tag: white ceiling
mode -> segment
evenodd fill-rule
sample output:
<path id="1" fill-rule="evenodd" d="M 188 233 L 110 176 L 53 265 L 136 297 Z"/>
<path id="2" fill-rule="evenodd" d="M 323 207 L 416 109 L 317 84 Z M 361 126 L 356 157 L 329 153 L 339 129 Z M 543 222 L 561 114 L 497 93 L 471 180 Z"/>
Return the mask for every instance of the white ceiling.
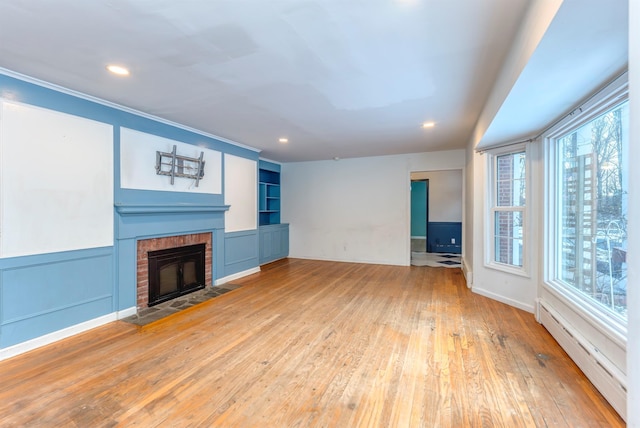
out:
<path id="1" fill-rule="evenodd" d="M 0 67 L 110 101 L 262 150 L 261 156 L 283 162 L 421 152 L 465 147 L 520 23 L 531 0 L 191 0 L 86 0 L 28 1 L 0 0 Z M 620 21 L 620 6 L 628 0 L 566 0 L 570 26 L 576 24 L 569 9 L 584 9 L 589 17 L 605 15 L 607 20 Z M 540 93 L 526 82 L 540 75 L 532 69 L 533 77 L 521 78 L 505 103 L 520 105 L 523 96 Z M 489 129 L 498 139 L 513 134 L 513 121 L 499 115 Z M 104 67 L 111 62 L 129 66 L 133 75 L 124 79 L 108 74 Z M 563 33 L 592 32 L 593 27 L 566 27 Z M 608 15 L 590 9 L 605 6 L 615 11 Z M 421 129 L 424 121 L 437 122 L 433 129 Z M 596 60 L 608 62 L 606 50 Z M 288 137 L 289 144 L 278 143 L 278 137 Z M 555 42 L 546 48 L 555 52 Z M 606 42 L 619 42 L 616 36 Z"/>

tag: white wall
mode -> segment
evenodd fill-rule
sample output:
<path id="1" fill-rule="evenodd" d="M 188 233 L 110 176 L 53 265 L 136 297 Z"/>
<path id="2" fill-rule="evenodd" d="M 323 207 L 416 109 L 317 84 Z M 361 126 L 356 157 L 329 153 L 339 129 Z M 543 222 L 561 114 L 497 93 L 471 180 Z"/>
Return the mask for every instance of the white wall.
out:
<path id="1" fill-rule="evenodd" d="M 629 427 L 640 427 L 640 370 L 640 305 L 640 290 L 637 286 L 640 282 L 640 195 L 636 192 L 631 192 L 629 196 L 628 217 L 629 249 L 627 262 L 628 270 L 628 284 L 637 285 L 628 287 L 627 305 L 628 309 L 627 353 L 627 383 L 628 387 L 627 406 L 627 422 Z M 629 75 L 630 97 L 630 165 L 638 165 L 640 160 L 640 26 L 636 24 L 640 21 L 640 2 L 633 0 L 629 0 Z M 640 168 L 630 168 L 630 183 L 640 183 Z"/>
<path id="2" fill-rule="evenodd" d="M 433 222 L 462 222 L 462 208 L 463 204 L 462 197 L 463 193 L 462 188 L 462 170 L 449 170 L 445 171 L 417 172 L 411 174 L 411 180 L 418 180 L 429 179 L 429 216 L 428 221 Z"/>
<path id="3" fill-rule="evenodd" d="M 412 171 L 427 171 L 464 168 L 465 158 L 464 149 L 440 152 L 311 162 L 289 163 L 282 164 L 282 222 L 290 224 L 290 257 L 383 264 L 408 265 L 410 260 L 410 177 Z"/>
<path id="4" fill-rule="evenodd" d="M 474 225 L 473 218 L 475 207 L 474 183 L 475 177 L 474 161 L 475 161 L 473 144 L 469 144 L 466 153 L 466 157 L 464 173 L 464 213 L 462 245 L 463 247 L 462 269 L 465 276 L 468 288 L 473 285 L 473 270 L 474 256 L 473 252 L 474 242 Z"/>

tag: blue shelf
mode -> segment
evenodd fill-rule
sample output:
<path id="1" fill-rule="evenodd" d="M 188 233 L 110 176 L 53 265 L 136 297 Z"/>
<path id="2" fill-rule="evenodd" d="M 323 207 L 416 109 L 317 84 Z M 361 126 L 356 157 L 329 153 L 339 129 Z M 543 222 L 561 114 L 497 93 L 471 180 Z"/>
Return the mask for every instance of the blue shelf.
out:
<path id="1" fill-rule="evenodd" d="M 281 220 L 280 215 L 280 197 L 281 193 L 280 186 L 280 174 L 279 165 L 269 163 L 260 161 L 259 170 L 259 201 L 258 205 L 259 215 L 259 226 L 280 224 Z"/>

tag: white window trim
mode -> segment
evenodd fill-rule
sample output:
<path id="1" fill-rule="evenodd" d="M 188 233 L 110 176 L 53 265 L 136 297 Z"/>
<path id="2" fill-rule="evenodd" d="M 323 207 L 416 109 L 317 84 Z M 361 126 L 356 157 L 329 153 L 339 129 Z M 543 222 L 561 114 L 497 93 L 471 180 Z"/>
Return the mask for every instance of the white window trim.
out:
<path id="1" fill-rule="evenodd" d="M 578 313 L 587 321 L 597 329 L 606 331 L 613 337 L 627 337 L 627 320 L 618 314 L 609 309 L 591 301 L 568 285 L 556 280 L 559 266 L 558 253 L 556 246 L 557 225 L 556 216 L 557 209 L 556 188 L 556 179 L 558 172 L 556 154 L 556 140 L 585 124 L 618 105 L 628 100 L 628 82 L 626 74 L 610 84 L 610 88 L 602 92 L 575 110 L 573 114 L 553 127 L 543 135 L 545 158 L 544 166 L 545 170 L 544 197 L 545 202 L 544 217 L 544 233 L 545 241 L 544 245 L 543 278 L 542 287 L 561 299 L 568 306 Z"/>
<path id="2" fill-rule="evenodd" d="M 485 187 L 487 190 L 487 194 L 485 198 L 485 226 L 484 231 L 489 234 L 485 238 L 485 255 L 484 266 L 488 268 L 497 270 L 512 274 L 530 278 L 530 230 L 531 226 L 529 222 L 531 206 L 531 156 L 529 144 L 524 143 L 515 144 L 487 150 L 487 182 Z M 522 255 L 523 263 L 522 267 L 497 262 L 494 260 L 495 246 L 494 200 L 496 188 L 495 184 L 496 176 L 496 159 L 498 156 L 521 152 L 525 152 L 525 197 L 526 203 L 522 211 L 523 218 L 522 245 Z"/>

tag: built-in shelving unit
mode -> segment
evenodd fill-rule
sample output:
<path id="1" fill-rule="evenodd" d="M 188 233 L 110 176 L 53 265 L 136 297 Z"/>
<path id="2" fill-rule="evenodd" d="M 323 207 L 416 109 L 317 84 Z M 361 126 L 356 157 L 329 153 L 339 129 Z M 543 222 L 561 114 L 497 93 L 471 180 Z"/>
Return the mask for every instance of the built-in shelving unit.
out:
<path id="1" fill-rule="evenodd" d="M 280 214 L 280 172 L 267 169 L 263 169 L 267 166 L 262 163 L 259 172 L 259 226 L 265 225 L 280 224 L 281 219 Z"/>
<path id="2" fill-rule="evenodd" d="M 259 223 L 259 263 L 262 264 L 268 263 L 288 256 L 289 244 L 289 225 L 281 223 L 281 166 L 271 162 L 259 160 L 259 201 L 258 205 Z"/>

